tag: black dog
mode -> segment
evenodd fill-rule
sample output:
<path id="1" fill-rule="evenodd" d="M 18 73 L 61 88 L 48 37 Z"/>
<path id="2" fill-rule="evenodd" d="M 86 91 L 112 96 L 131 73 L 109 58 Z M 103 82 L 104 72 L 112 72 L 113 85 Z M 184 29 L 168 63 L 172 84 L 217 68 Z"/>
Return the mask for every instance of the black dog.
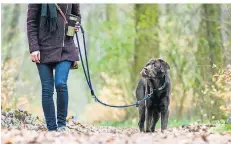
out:
<path id="1" fill-rule="evenodd" d="M 162 131 L 167 128 L 168 119 L 169 113 L 168 107 L 170 102 L 170 91 L 171 87 L 170 78 L 168 73 L 168 69 L 170 69 L 170 67 L 164 60 L 160 59 L 151 59 L 142 70 L 140 73 L 142 77 L 139 82 L 136 89 L 136 96 L 137 100 L 141 100 L 142 99 L 148 94 L 152 93 L 151 98 L 145 101 L 145 103 L 139 105 L 139 121 L 138 125 L 141 132 L 154 132 L 155 130 L 156 123 L 157 123 L 161 114 L 161 131 Z M 144 130 L 144 123 L 146 122 L 145 128 Z"/>

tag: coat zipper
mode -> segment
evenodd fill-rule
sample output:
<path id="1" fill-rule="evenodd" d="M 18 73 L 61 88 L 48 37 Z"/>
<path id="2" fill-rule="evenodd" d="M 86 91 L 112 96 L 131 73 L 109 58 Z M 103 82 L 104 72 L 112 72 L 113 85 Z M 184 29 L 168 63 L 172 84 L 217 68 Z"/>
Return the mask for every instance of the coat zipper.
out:
<path id="1" fill-rule="evenodd" d="M 64 30 L 63 43 L 63 48 L 64 46 L 65 34 L 65 28 L 66 24 L 64 20 Z M 65 15 L 66 15 L 68 8 L 68 3 L 67 5 L 66 11 Z"/>

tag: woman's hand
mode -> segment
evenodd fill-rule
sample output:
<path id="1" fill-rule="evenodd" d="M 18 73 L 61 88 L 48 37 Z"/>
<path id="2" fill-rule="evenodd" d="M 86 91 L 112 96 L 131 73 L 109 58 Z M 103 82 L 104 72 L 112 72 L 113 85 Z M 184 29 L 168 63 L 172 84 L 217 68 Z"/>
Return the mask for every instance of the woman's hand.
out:
<path id="1" fill-rule="evenodd" d="M 79 30 L 80 26 L 76 25 L 75 25 L 74 29 L 77 33 Z"/>
<path id="2" fill-rule="evenodd" d="M 77 69 L 78 68 L 78 64 L 76 60 L 73 65 L 73 69 Z"/>
<path id="3" fill-rule="evenodd" d="M 31 53 L 31 58 L 33 62 L 40 63 L 40 51 L 35 51 Z"/>

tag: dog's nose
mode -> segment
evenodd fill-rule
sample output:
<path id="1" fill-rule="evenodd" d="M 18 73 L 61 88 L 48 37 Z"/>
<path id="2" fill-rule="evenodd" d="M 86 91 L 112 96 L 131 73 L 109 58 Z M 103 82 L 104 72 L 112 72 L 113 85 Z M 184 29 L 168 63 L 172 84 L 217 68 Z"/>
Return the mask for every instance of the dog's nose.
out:
<path id="1" fill-rule="evenodd" d="M 147 75 L 148 69 L 145 67 L 141 70 L 140 74 L 143 75 Z"/>

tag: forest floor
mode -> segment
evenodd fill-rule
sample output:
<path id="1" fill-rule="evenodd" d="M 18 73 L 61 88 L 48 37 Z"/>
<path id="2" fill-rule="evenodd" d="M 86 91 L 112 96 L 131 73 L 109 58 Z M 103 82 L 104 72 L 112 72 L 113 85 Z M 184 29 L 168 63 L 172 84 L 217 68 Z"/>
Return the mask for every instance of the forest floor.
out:
<path id="1" fill-rule="evenodd" d="M 115 144 L 150 144 L 154 143 L 169 144 L 220 144 L 231 144 L 231 133 L 226 132 L 220 133 L 209 130 L 216 127 L 216 125 L 191 125 L 183 126 L 176 128 L 168 128 L 163 134 L 159 129 L 154 133 L 140 133 L 138 129 L 134 128 L 122 128 L 106 126 L 101 126 L 85 125 L 78 122 L 73 119 L 68 119 L 67 126 L 72 130 L 69 132 L 48 132 L 44 125 L 39 118 L 25 112 L 13 111 L 8 112 L 2 112 L 1 119 L 1 144 L 11 144 L 15 143 L 24 144 L 33 144 L 37 143 L 48 144 L 55 143 L 59 144 L 63 143 L 68 144 L 102 144 L 106 143 Z"/>

